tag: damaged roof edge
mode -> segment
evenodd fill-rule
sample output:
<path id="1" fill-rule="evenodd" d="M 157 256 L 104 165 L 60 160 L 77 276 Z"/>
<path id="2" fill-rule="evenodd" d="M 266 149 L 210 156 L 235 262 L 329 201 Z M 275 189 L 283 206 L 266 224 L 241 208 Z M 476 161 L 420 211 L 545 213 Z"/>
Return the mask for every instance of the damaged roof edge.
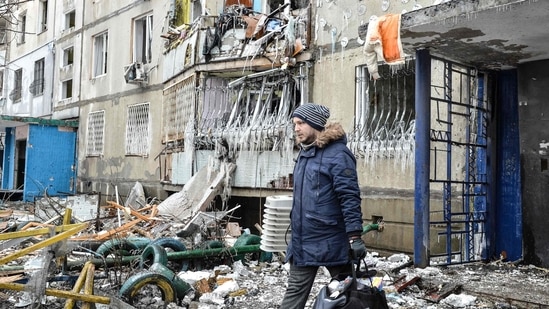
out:
<path id="1" fill-rule="evenodd" d="M 401 29 L 406 29 L 421 25 L 441 22 L 449 18 L 453 18 L 462 14 L 472 14 L 483 11 L 491 10 L 510 5 L 520 5 L 529 2 L 529 0 L 494 0 L 490 1 L 470 0 L 453 0 L 433 6 L 427 7 L 402 14 L 401 23 Z"/>

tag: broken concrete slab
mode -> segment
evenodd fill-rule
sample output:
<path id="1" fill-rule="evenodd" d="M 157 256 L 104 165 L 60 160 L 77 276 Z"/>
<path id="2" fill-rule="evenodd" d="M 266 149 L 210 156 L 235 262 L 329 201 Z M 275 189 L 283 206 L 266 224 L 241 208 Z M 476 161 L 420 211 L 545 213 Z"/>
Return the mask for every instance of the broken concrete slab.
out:
<path id="1" fill-rule="evenodd" d="M 226 184 L 225 183 L 230 177 L 236 168 L 236 165 L 232 163 L 222 163 L 216 169 L 211 166 L 206 166 L 199 170 L 185 185 L 181 191 L 170 196 L 158 205 L 159 215 L 175 218 L 184 222 L 190 218 L 199 211 L 205 211 L 215 197 Z"/>

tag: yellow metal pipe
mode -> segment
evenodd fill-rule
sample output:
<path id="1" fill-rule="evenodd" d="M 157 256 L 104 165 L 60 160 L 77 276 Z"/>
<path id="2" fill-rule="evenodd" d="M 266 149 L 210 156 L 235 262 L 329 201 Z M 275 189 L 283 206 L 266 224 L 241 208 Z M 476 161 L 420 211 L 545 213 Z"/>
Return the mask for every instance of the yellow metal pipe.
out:
<path id="1" fill-rule="evenodd" d="M 63 219 L 63 225 L 67 225 L 71 223 L 72 215 L 72 209 L 70 208 L 66 208 L 65 211 Z"/>
<path id="2" fill-rule="evenodd" d="M 72 292 L 77 293 L 79 293 L 81 289 L 84 284 L 88 271 L 88 270 L 92 264 L 91 261 L 87 261 L 84 266 L 80 274 L 80 275 L 74 285 Z M 66 303 L 65 304 L 64 309 L 73 309 L 75 303 L 75 299 L 67 299 Z"/>
<path id="3" fill-rule="evenodd" d="M 2 258 L 0 258 L 0 265 L 5 264 L 9 262 L 27 254 L 31 252 L 51 245 L 59 241 L 66 239 L 82 230 L 88 226 L 88 223 L 82 223 L 76 225 L 72 228 L 68 230 L 56 235 L 30 246 L 13 253 Z"/>
<path id="4" fill-rule="evenodd" d="M 90 264 L 88 271 L 87 270 L 86 280 L 84 288 L 84 294 L 89 295 L 93 295 L 94 287 L 94 276 L 95 266 L 94 264 Z M 86 302 L 82 305 L 82 309 L 92 309 L 92 305 L 90 302 Z"/>
<path id="5" fill-rule="evenodd" d="M 7 240 L 16 238 L 27 237 L 50 234 L 51 230 L 50 228 L 39 228 L 37 229 L 29 230 L 13 232 L 4 233 L 0 233 L 0 240 Z M 74 224 L 58 226 L 54 227 L 55 232 L 61 232 L 66 231 L 75 227 L 81 226 L 84 223 L 77 223 L 79 224 Z"/>
<path id="6" fill-rule="evenodd" d="M 106 304 L 111 304 L 111 298 L 104 296 L 93 295 L 89 295 L 77 293 L 71 291 L 59 290 L 48 288 L 46 288 L 45 295 L 63 298 L 69 298 L 74 299 L 77 301 L 97 303 Z M 7 289 L 17 291 L 25 291 L 25 284 L 9 283 L 0 283 L 0 289 Z"/>

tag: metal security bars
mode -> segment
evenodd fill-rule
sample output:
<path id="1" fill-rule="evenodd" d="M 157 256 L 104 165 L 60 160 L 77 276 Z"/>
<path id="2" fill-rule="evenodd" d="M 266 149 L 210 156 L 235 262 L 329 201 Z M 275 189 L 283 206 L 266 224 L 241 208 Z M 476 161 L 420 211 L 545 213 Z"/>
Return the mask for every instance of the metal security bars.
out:
<path id="1" fill-rule="evenodd" d="M 455 264 L 480 260 L 484 259 L 486 242 L 485 229 L 488 178 L 486 169 L 488 113 L 487 105 L 484 99 L 482 84 L 483 80 L 474 69 L 455 63 L 433 57 L 431 71 L 431 99 L 430 149 L 431 155 L 430 183 L 431 201 L 439 200 L 441 204 L 431 203 L 430 216 L 430 230 L 436 232 L 437 240 L 431 240 L 430 256 L 431 262 L 438 264 Z"/>
<path id="2" fill-rule="evenodd" d="M 126 155 L 134 155 L 145 156 L 149 155 L 151 141 L 150 130 L 149 103 L 140 103 L 128 107 L 128 115 L 126 129 Z"/>
<path id="3" fill-rule="evenodd" d="M 374 167 L 378 159 L 391 159 L 403 169 L 413 166 L 413 161 L 415 125 L 414 94 L 414 62 L 410 61 L 401 68 L 393 68 L 387 65 L 379 67 L 381 78 L 377 80 L 370 79 L 366 65 L 356 67 L 355 72 L 356 91 L 355 120 L 354 130 L 349 135 L 349 146 L 354 154 L 362 157 L 365 165 Z"/>
<path id="4" fill-rule="evenodd" d="M 105 118 L 105 111 L 96 111 L 88 114 L 87 126 L 86 149 L 86 156 L 99 156 L 103 155 L 104 140 Z"/>
<path id="5" fill-rule="evenodd" d="M 168 142 L 180 140 L 184 139 L 184 134 L 188 124 L 193 121 L 195 112 L 196 101 L 196 76 L 193 75 L 164 90 L 163 97 L 163 142 Z"/>

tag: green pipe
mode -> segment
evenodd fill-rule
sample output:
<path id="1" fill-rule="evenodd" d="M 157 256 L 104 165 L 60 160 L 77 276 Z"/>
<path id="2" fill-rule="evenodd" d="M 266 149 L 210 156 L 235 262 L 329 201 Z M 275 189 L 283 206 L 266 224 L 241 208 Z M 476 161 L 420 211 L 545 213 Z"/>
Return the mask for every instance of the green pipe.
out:
<path id="1" fill-rule="evenodd" d="M 101 244 L 95 252 L 103 256 L 107 256 L 112 253 L 119 250 L 136 251 L 141 250 L 148 245 L 151 241 L 150 239 L 142 237 L 132 237 L 128 238 L 123 238 L 119 239 L 117 238 L 108 240 Z"/>
<path id="2" fill-rule="evenodd" d="M 177 296 L 182 299 L 189 293 L 193 291 L 193 288 L 189 284 L 179 277 L 166 266 L 159 263 L 154 263 L 148 270 L 154 272 L 159 273 L 165 276 L 170 280 L 172 284 L 175 289 Z"/>
<path id="3" fill-rule="evenodd" d="M 149 244 L 143 251 L 141 255 L 140 262 L 140 268 L 143 269 L 145 268 L 145 264 L 160 264 L 165 266 L 168 260 L 167 257 L 167 253 L 165 249 L 159 245 L 155 244 Z M 149 262 L 152 260 L 152 263 Z"/>
<path id="4" fill-rule="evenodd" d="M 361 234 L 363 235 L 371 231 L 375 230 L 379 230 L 380 228 L 380 224 L 370 224 L 363 226 L 363 230 Z"/>
<path id="5" fill-rule="evenodd" d="M 232 256 L 237 255 L 243 253 L 251 253 L 260 251 L 260 245 L 259 244 L 255 245 L 250 245 L 237 247 L 221 248 L 204 249 L 192 250 L 176 252 L 168 252 L 168 260 L 177 260 L 193 258 L 200 258 L 212 256 L 223 255 L 223 254 Z"/>
<path id="6" fill-rule="evenodd" d="M 238 247 L 204 249 L 190 250 L 178 252 L 168 252 L 167 254 L 168 260 L 180 260 L 196 258 L 201 258 L 220 255 L 224 254 L 233 256 L 244 253 L 252 253 L 261 251 L 259 243 L 258 245 L 250 245 Z M 126 265 L 137 259 L 141 259 L 141 254 L 136 256 L 122 256 L 118 258 L 105 258 L 103 259 L 95 258 L 84 261 L 68 261 L 67 265 L 69 269 L 77 268 L 81 268 L 86 261 L 91 261 L 94 265 L 101 266 Z"/>

